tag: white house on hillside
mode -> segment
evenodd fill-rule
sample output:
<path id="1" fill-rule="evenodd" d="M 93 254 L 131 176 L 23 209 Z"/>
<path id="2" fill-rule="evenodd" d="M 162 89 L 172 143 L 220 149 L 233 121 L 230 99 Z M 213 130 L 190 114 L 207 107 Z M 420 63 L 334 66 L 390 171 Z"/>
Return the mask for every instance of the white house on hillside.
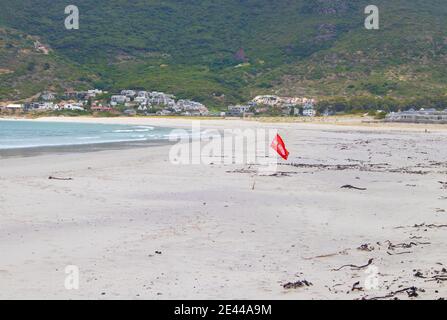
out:
<path id="1" fill-rule="evenodd" d="M 281 98 L 277 96 L 268 95 L 264 95 L 262 96 L 258 96 L 253 99 L 253 103 L 254 101 L 256 104 L 272 106 L 275 106 L 281 103 Z"/>
<path id="2" fill-rule="evenodd" d="M 234 106 L 229 106 L 228 109 L 228 115 L 231 116 L 242 116 L 250 111 L 250 106 L 246 105 L 236 105 Z"/>
<path id="3" fill-rule="evenodd" d="M 310 117 L 315 117 L 316 115 L 316 111 L 312 103 L 307 103 L 304 105 L 303 112 L 303 116 Z"/>
<path id="4" fill-rule="evenodd" d="M 21 104 L 9 104 L 5 106 L 4 109 L 9 110 L 18 110 L 23 109 L 23 105 Z"/>
<path id="5" fill-rule="evenodd" d="M 119 104 L 124 104 L 130 100 L 127 96 L 123 95 L 115 95 L 111 97 L 111 105 L 114 106 L 118 105 Z"/>

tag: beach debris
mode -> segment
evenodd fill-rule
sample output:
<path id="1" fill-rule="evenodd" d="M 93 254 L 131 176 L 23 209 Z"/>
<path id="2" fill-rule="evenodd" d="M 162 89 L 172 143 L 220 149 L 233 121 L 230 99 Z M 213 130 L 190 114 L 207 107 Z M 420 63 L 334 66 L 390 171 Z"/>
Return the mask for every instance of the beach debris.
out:
<path id="1" fill-rule="evenodd" d="M 66 181 L 71 181 L 75 179 L 71 178 L 63 178 L 51 176 L 47 179 L 51 180 L 55 180 Z"/>
<path id="2" fill-rule="evenodd" d="M 393 169 L 386 172 L 395 173 L 411 174 L 416 175 L 426 175 L 430 173 L 430 171 L 414 170 L 413 170 L 406 168 L 401 168 L 397 169 Z"/>
<path id="3" fill-rule="evenodd" d="M 374 259 L 370 259 L 367 264 L 360 266 L 355 265 L 351 264 L 346 265 L 339 267 L 341 268 L 334 269 L 331 271 L 339 271 L 343 269 L 344 268 L 350 267 L 353 270 L 359 270 L 364 269 L 371 265 L 373 263 Z"/>
<path id="4" fill-rule="evenodd" d="M 296 289 L 304 287 L 309 287 L 314 285 L 310 282 L 306 280 L 300 280 L 295 282 L 290 282 L 283 285 L 283 288 L 287 290 Z"/>
<path id="5" fill-rule="evenodd" d="M 396 291 L 390 293 L 384 296 L 379 297 L 367 298 L 363 298 L 363 300 L 382 300 L 387 299 L 394 298 L 398 295 L 402 293 L 407 293 L 408 297 L 411 298 L 415 298 L 419 296 L 418 292 L 425 292 L 425 290 L 417 288 L 418 287 L 412 286 L 414 287 L 410 287 L 406 288 Z"/>
<path id="6" fill-rule="evenodd" d="M 447 225 L 428 224 L 428 225 L 424 223 L 420 224 L 416 224 L 412 227 L 417 228 L 430 228 L 428 229 L 435 228 L 447 228 Z"/>
<path id="7" fill-rule="evenodd" d="M 360 287 L 360 282 L 356 282 L 352 287 L 351 291 L 353 292 L 356 291 L 364 291 L 363 287 Z"/>
<path id="8" fill-rule="evenodd" d="M 228 173 L 235 173 L 252 174 L 256 174 L 257 172 L 256 170 L 244 169 L 235 169 L 237 170 L 227 171 L 225 172 Z"/>
<path id="9" fill-rule="evenodd" d="M 420 229 L 421 228 L 431 229 L 438 228 L 447 228 L 447 225 L 433 224 L 429 224 L 423 223 L 421 224 L 416 224 L 412 226 L 400 226 L 393 228 L 396 229 L 414 228 Z"/>
<path id="10" fill-rule="evenodd" d="M 428 281 L 435 281 L 439 283 L 445 281 L 447 281 L 447 275 L 436 275 L 438 276 L 434 276 L 427 280 Z"/>
<path id="11" fill-rule="evenodd" d="M 396 253 L 392 253 L 388 251 L 387 250 L 387 254 L 391 256 L 396 255 L 400 255 L 409 254 L 413 253 L 410 251 L 400 252 Z"/>
<path id="12" fill-rule="evenodd" d="M 356 190 L 365 191 L 368 189 L 366 188 L 361 188 L 350 185 L 345 185 L 340 188 L 342 189 L 351 189 Z"/>
<path id="13" fill-rule="evenodd" d="M 155 251 L 155 254 L 160 255 L 163 253 L 160 251 Z"/>
<path id="14" fill-rule="evenodd" d="M 443 270 L 438 271 L 434 271 L 434 275 L 426 276 L 420 271 L 417 271 L 414 275 L 414 277 L 420 278 L 425 280 L 426 282 L 430 282 L 435 281 L 439 283 L 445 281 L 447 281 L 447 269 L 445 268 L 441 269 Z"/>
<path id="15" fill-rule="evenodd" d="M 415 242 L 405 243 L 393 244 L 390 240 L 386 241 L 388 244 L 388 249 L 387 254 L 391 256 L 396 255 L 410 254 L 413 252 L 409 251 L 399 252 L 393 252 L 397 249 L 410 249 L 410 248 L 422 245 L 429 245 L 432 243 L 426 242 Z"/>
<path id="16" fill-rule="evenodd" d="M 268 176 L 273 177 L 289 177 L 293 174 L 290 172 L 278 172 L 274 173 Z"/>
<path id="17" fill-rule="evenodd" d="M 328 258 L 340 255 L 347 255 L 350 249 L 345 249 L 345 250 L 335 253 L 321 255 L 313 257 L 303 257 L 304 260 L 310 260 L 317 259 Z"/>
<path id="18" fill-rule="evenodd" d="M 387 163 L 366 163 L 344 164 L 338 164 L 330 165 L 326 164 L 296 163 L 278 163 L 279 166 L 289 166 L 302 169 L 311 169 L 320 170 L 335 171 L 356 170 L 364 172 L 374 172 L 378 173 L 382 172 L 391 173 L 399 173 L 417 175 L 426 175 L 430 173 L 430 171 L 415 170 L 411 167 L 395 168 L 391 168 L 391 164 Z M 438 173 L 447 173 L 443 171 L 438 171 Z"/>
<path id="19" fill-rule="evenodd" d="M 234 170 L 226 171 L 226 173 L 231 173 L 250 174 L 256 176 L 256 175 L 260 176 L 275 177 L 291 177 L 289 176 L 300 174 L 297 172 L 290 172 L 280 171 L 270 174 L 259 174 L 258 171 L 249 169 L 238 169 Z"/>
<path id="20" fill-rule="evenodd" d="M 440 183 L 442 185 L 441 189 L 447 189 L 447 182 L 439 181 L 437 182 Z"/>
<path id="21" fill-rule="evenodd" d="M 419 271 L 415 273 L 414 276 L 418 278 L 422 278 L 425 279 L 426 278 L 423 274 L 423 273 Z"/>
<path id="22" fill-rule="evenodd" d="M 370 244 L 362 244 L 361 246 L 357 248 L 357 250 L 370 252 L 375 250 L 375 248 Z"/>
<path id="23" fill-rule="evenodd" d="M 292 163 L 280 163 L 277 165 L 286 166 L 291 166 L 297 168 L 310 169 L 331 170 L 353 170 L 363 168 L 362 166 L 357 164 L 347 165 L 332 165 L 316 164 L 312 164 Z"/>
<path id="24" fill-rule="evenodd" d="M 424 245 L 429 245 L 432 243 L 426 242 L 414 242 L 406 243 L 394 244 L 388 240 L 389 241 L 385 241 L 388 243 L 388 249 L 390 250 L 394 250 L 400 248 L 407 249 L 411 248 L 415 246 Z"/>

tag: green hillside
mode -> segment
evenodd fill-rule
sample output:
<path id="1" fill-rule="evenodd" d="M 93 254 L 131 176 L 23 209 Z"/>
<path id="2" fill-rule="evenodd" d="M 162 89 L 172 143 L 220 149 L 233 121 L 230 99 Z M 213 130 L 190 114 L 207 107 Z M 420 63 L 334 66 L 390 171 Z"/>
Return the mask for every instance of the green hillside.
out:
<path id="1" fill-rule="evenodd" d="M 50 48 L 48 52 L 35 47 L 36 42 L 39 42 L 39 39 L 11 29 L 0 28 L 0 94 L 1 100 L 8 100 L 12 101 L 25 98 L 29 98 L 40 92 L 47 90 L 62 91 L 66 88 L 74 86 L 74 87 L 85 88 L 89 87 L 88 78 L 94 79 L 98 77 L 93 73 L 87 72 L 85 68 L 55 53 Z"/>
<path id="2" fill-rule="evenodd" d="M 64 88 L 93 86 L 113 90 L 121 88 L 142 88 L 172 92 L 179 96 L 195 99 L 217 107 L 246 100 L 256 94 L 267 93 L 311 96 L 352 108 L 362 108 L 366 104 L 392 105 L 420 103 L 444 106 L 447 78 L 447 3 L 442 0 L 378 0 L 373 3 L 381 9 L 381 30 L 366 30 L 363 25 L 365 17 L 364 8 L 372 1 L 354 0 L 135 0 L 93 0 L 71 1 L 81 9 L 80 30 L 67 31 L 64 27 L 66 0 L 0 0 L 0 26 L 2 30 L 0 41 L 0 70 L 8 69 L 0 74 L 0 96 L 1 100 L 25 98 L 40 91 L 46 86 L 54 86 L 58 91 Z M 47 55 L 32 51 L 16 56 L 22 46 L 30 46 L 30 36 L 36 37 L 52 51 Z"/>

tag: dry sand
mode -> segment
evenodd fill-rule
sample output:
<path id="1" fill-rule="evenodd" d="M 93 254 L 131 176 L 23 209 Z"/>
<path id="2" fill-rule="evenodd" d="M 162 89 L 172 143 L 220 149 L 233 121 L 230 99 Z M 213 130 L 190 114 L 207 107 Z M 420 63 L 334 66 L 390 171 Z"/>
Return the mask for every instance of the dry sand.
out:
<path id="1" fill-rule="evenodd" d="M 430 299 L 447 298 L 447 234 L 447 186 L 439 182 L 447 182 L 447 129 L 439 128 L 425 132 L 425 126 L 381 126 L 366 127 L 302 124 L 273 124 L 237 121 L 202 121 L 202 127 L 223 128 L 246 127 L 278 127 L 291 153 L 289 161 L 281 163 L 279 176 L 257 176 L 251 173 L 237 173 L 239 169 L 249 169 L 241 165 L 175 166 L 168 161 L 169 146 L 155 146 L 82 153 L 69 153 L 0 159 L 0 298 L 69 299 L 352 299 L 383 297 L 405 299 Z M 178 127 L 188 126 L 191 120 L 143 119 L 120 119 L 82 119 L 78 121 L 134 123 Z M 77 265 L 80 269 L 80 289 L 72 291 L 64 289 L 66 265 Z M 371 273 L 378 270 L 378 288 L 367 291 Z M 305 280 L 313 285 L 286 290 L 283 285 Z M 70 181 L 48 180 L 49 176 L 74 178 Z M 355 268 L 367 265 L 371 258 L 373 268 Z M 340 188 L 349 185 L 367 190 Z"/>

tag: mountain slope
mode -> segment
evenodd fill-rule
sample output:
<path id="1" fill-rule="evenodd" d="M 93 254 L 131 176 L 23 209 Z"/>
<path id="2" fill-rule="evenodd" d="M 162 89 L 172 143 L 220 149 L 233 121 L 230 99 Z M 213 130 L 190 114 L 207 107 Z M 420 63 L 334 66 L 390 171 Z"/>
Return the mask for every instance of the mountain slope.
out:
<path id="1" fill-rule="evenodd" d="M 37 93 L 47 90 L 51 90 L 58 91 L 70 86 L 89 87 L 88 75 L 93 79 L 96 77 L 93 73 L 89 73 L 80 66 L 73 63 L 55 54 L 53 50 L 39 41 L 39 38 L 28 35 L 13 29 L 0 28 L 0 96 L 3 101 L 12 101 L 33 96 Z"/>
<path id="2" fill-rule="evenodd" d="M 243 101 L 258 93 L 303 94 L 325 99 L 337 97 L 385 97 L 397 99 L 392 101 L 423 99 L 432 96 L 443 97 L 446 92 L 447 23 L 444 18 L 447 14 L 447 2 L 439 0 L 376 0 L 381 14 L 381 29 L 368 31 L 363 26 L 365 15 L 362 11 L 371 1 L 357 0 L 223 0 L 217 2 L 208 0 L 83 0 L 78 5 L 81 15 L 80 30 L 65 31 L 64 25 L 66 0 L 1 0 L 0 26 L 12 28 L 39 38 L 53 49 L 52 57 L 60 69 L 75 68 L 83 76 L 60 79 L 58 87 L 88 85 L 114 89 L 129 87 L 171 91 L 181 97 L 193 98 L 217 106 Z M 8 76 L 18 82 L 35 84 L 33 78 L 17 77 L 13 74 Z M 7 88 L 2 77 L 0 73 L 2 87 Z M 22 97 L 31 92 L 24 91 Z M 2 89 L 1 99 L 6 91 Z"/>

